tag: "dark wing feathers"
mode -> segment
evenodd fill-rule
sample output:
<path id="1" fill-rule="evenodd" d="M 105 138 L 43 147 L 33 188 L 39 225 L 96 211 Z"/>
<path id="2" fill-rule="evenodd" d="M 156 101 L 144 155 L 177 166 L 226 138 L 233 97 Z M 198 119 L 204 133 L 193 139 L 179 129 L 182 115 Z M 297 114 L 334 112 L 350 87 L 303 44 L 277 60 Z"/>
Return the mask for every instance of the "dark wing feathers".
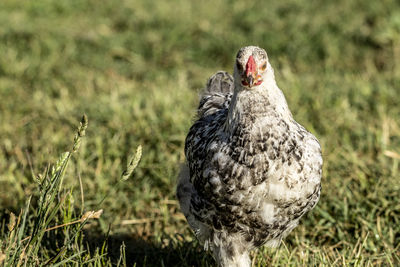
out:
<path id="1" fill-rule="evenodd" d="M 228 73 L 223 71 L 219 71 L 211 77 L 209 79 L 206 86 L 205 90 L 201 96 L 200 103 L 198 109 L 198 116 L 199 118 L 207 116 L 212 114 L 222 109 L 227 109 L 229 106 L 230 100 L 233 93 L 234 86 L 233 81 L 233 77 Z"/>
<path id="2" fill-rule="evenodd" d="M 217 131 L 222 127 L 227 115 L 234 88 L 232 76 L 226 72 L 220 71 L 209 78 L 205 89 L 200 97 L 200 103 L 198 109 L 198 119 L 191 127 L 185 141 L 185 152 L 189 167 L 190 167 L 191 179 L 196 190 L 204 191 L 203 185 L 204 179 L 197 179 L 199 175 L 193 175 L 203 168 L 204 159 L 207 157 L 207 146 L 213 139 Z"/>

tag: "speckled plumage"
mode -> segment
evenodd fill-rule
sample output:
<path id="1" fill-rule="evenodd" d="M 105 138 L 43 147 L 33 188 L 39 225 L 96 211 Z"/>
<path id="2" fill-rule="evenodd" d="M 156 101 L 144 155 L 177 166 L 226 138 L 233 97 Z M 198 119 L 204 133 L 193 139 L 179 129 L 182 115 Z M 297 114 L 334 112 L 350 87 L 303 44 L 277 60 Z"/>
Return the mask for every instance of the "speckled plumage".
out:
<path id="1" fill-rule="evenodd" d="M 220 266 L 250 266 L 248 251 L 264 244 L 274 247 L 297 225 L 300 218 L 315 206 L 319 199 L 322 170 L 322 159 L 320 146 L 316 138 L 293 119 L 283 94 L 276 84 L 273 71 L 265 51 L 257 46 L 243 47 L 237 54 L 233 77 L 225 72 L 218 72 L 210 78 L 200 100 L 198 111 L 198 119 L 192 126 L 186 139 L 185 150 L 187 164 L 183 167 L 178 184 L 177 194 L 182 210 L 195 234 L 206 249 L 210 249 Z M 245 71 L 249 64 L 251 55 L 255 60 L 258 76 L 253 76 L 262 83 L 252 87 L 246 86 Z M 265 63 L 266 68 L 259 67 Z"/>

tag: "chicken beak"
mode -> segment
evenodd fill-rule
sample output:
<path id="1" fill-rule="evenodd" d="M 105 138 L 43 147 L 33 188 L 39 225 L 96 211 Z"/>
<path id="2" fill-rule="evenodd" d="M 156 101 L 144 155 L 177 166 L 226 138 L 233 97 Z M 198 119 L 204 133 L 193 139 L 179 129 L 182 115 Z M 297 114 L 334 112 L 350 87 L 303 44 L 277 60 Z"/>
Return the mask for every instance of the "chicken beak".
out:
<path id="1" fill-rule="evenodd" d="M 252 73 L 251 75 L 247 76 L 246 79 L 248 86 L 251 87 L 253 86 L 255 78 L 254 80 L 253 74 Z"/>

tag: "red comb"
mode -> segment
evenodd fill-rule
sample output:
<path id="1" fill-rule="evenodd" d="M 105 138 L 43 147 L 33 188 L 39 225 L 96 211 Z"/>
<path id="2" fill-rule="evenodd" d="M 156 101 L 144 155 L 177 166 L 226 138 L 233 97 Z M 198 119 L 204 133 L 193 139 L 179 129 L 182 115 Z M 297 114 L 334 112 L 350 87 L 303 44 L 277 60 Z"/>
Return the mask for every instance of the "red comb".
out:
<path id="1" fill-rule="evenodd" d="M 254 59 L 252 55 L 251 55 L 248 60 L 246 64 L 246 76 L 248 76 L 252 74 L 256 71 L 256 64 Z"/>

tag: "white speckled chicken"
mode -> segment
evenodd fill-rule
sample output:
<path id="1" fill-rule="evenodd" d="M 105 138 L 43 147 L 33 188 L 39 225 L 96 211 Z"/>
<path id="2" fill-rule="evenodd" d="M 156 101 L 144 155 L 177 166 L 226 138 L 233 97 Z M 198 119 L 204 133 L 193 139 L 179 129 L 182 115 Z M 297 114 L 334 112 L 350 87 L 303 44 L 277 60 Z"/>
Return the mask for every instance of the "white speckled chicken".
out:
<path id="1" fill-rule="evenodd" d="M 254 45 L 240 49 L 236 57 L 233 76 L 225 72 L 218 72 L 210 78 L 200 100 L 198 111 L 198 119 L 192 126 L 186 139 L 185 150 L 187 162 L 181 173 L 178 184 L 177 193 L 182 212 L 199 240 L 206 248 L 211 250 L 219 266 L 250 266 L 249 251 L 264 244 L 275 247 L 296 227 L 300 218 L 315 206 L 319 199 L 321 186 L 322 160 L 320 145 L 315 137 L 293 119 L 284 96 L 275 81 L 274 72 L 269 62 L 266 51 Z"/>

